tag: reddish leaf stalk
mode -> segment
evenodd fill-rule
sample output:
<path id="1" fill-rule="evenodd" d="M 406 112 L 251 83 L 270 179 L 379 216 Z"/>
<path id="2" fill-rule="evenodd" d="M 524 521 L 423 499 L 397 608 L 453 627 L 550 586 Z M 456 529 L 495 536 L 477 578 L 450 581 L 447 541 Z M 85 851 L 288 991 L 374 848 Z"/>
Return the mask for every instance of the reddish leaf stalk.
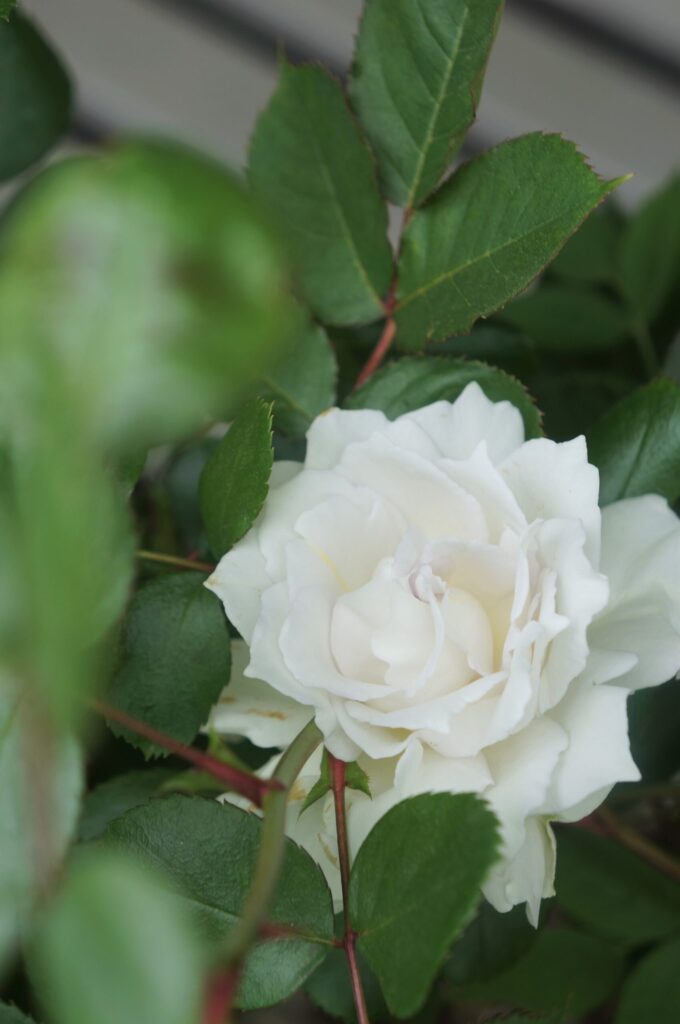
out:
<path id="1" fill-rule="evenodd" d="M 245 797 L 258 807 L 262 807 L 264 797 L 268 792 L 285 789 L 284 785 L 276 779 L 262 779 L 254 775 L 224 763 L 213 757 L 184 744 L 161 732 L 121 710 L 103 702 L 92 700 L 89 705 L 102 716 L 174 754 L 224 783 L 225 787 L 236 792 Z"/>
<path id="2" fill-rule="evenodd" d="M 382 363 L 393 342 L 396 332 L 396 323 L 392 315 L 390 307 L 383 331 L 375 347 L 359 374 L 357 378 L 354 390 L 358 389 L 370 379 Z"/>
<path id="3" fill-rule="evenodd" d="M 344 925 L 344 937 L 343 944 L 347 959 L 353 996 L 358 1020 L 358 1024 L 370 1024 L 356 955 L 356 943 L 357 935 L 352 927 L 349 909 L 349 882 L 350 864 L 345 802 L 346 774 L 346 763 L 328 753 L 335 810 L 337 838 L 343 901 Z"/>
<path id="4" fill-rule="evenodd" d="M 202 1020 L 202 1024 L 226 1024 L 231 1018 L 234 1000 L 237 992 L 239 979 L 237 969 L 233 968 L 209 978 L 206 1001 Z"/>
<path id="5" fill-rule="evenodd" d="M 609 808 L 602 806 L 595 813 L 594 817 L 605 833 L 632 851 L 662 872 L 676 881 L 680 881 L 680 862 L 620 820 Z"/>
<path id="6" fill-rule="evenodd" d="M 198 571 L 210 574 L 214 571 L 216 565 L 209 563 L 200 561 L 192 555 L 187 558 L 140 549 L 136 553 L 138 560 L 154 562 L 177 569 L 191 571 Z"/>

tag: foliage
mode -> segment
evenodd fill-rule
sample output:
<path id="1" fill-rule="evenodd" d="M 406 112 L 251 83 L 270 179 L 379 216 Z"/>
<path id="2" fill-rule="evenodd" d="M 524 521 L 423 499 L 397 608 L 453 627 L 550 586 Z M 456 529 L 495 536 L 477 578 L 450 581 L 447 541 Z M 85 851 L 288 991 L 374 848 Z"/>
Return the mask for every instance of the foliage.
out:
<path id="1" fill-rule="evenodd" d="M 382 412 L 390 419 L 436 401 L 453 401 L 474 380 L 492 401 L 510 401 L 522 414 L 526 438 L 587 436 L 590 459 L 600 470 L 601 504 L 650 492 L 680 500 L 680 180 L 676 176 L 632 213 L 607 197 L 625 179 L 603 182 L 571 141 L 538 132 L 503 143 L 465 163 L 455 162 L 476 111 L 502 0 L 367 0 L 346 88 L 321 67 L 281 64 L 279 85 L 253 130 L 246 185 L 213 159 L 170 141 L 116 140 L 104 150 L 39 167 L 68 129 L 73 94 L 68 72 L 32 20 L 0 1 L 0 182 L 12 181 L 13 197 L 0 216 L 0 969 L 6 982 L 0 1024 L 214 1023 L 234 1005 L 247 1009 L 274 1005 L 302 988 L 330 1016 L 356 1020 L 360 977 L 370 1020 L 416 1016 L 421 1023 L 448 1009 L 510 1022 L 578 1020 L 597 1008 L 603 1023 L 677 1019 L 680 916 L 677 861 L 680 725 L 677 684 L 641 692 L 630 700 L 631 744 L 643 781 L 616 788 L 604 818 L 558 830 L 557 899 L 533 930 L 520 908 L 501 916 L 480 898 L 501 841 L 492 810 L 471 794 L 424 794 L 393 806 L 365 839 L 346 877 L 345 918 L 337 918 L 321 867 L 283 834 L 288 801 L 298 801 L 298 776 L 321 738 L 308 726 L 282 757 L 251 774 L 266 758 L 243 742 L 233 749 L 201 731 L 230 676 L 233 627 L 204 585 L 216 560 L 246 535 L 264 507 L 274 462 L 302 459 L 307 429 L 332 406 Z M 324 750 L 316 779 L 299 799 L 303 821 L 323 820 L 319 841 L 336 847 L 333 801 L 379 799 L 359 762 L 343 768 Z M 396 245 L 388 237 L 388 201 L 404 209 Z M 103 692 L 110 715 L 98 730 L 90 713 Z M 213 799 L 229 787 L 234 804 Z"/>

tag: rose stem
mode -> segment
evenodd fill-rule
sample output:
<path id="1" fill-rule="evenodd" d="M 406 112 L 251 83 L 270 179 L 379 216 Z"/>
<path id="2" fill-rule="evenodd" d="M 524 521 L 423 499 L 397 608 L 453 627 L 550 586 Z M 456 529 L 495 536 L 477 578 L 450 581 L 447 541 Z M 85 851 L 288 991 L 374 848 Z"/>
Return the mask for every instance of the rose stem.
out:
<path id="1" fill-rule="evenodd" d="M 375 372 L 379 368 L 385 357 L 394 339 L 396 332 L 396 323 L 391 313 L 391 309 L 388 309 L 388 313 L 382 333 L 376 345 L 359 374 L 355 383 L 354 390 L 360 388 Z"/>
<path id="2" fill-rule="evenodd" d="M 354 1001 L 359 1024 L 369 1024 L 369 1020 L 362 985 L 356 954 L 356 934 L 352 928 L 349 907 L 349 877 L 350 869 L 345 800 L 346 772 L 346 764 L 328 752 L 335 809 L 337 840 L 340 867 L 344 918 L 344 947 L 348 964 Z"/>
<path id="3" fill-rule="evenodd" d="M 303 767 L 323 738 L 313 720 L 304 727 L 282 756 L 272 779 L 276 786 L 265 792 L 262 803 L 263 813 L 262 836 L 254 876 L 239 922 L 229 934 L 221 951 L 221 957 L 231 966 L 238 966 L 244 955 L 259 937 L 277 884 L 285 848 L 285 820 L 289 791 Z"/>
<path id="4" fill-rule="evenodd" d="M 161 732 L 121 710 L 101 701 L 90 700 L 90 707 L 99 714 L 185 760 L 224 783 L 226 787 L 244 796 L 258 807 L 262 807 L 267 793 L 274 791 L 283 793 L 284 785 L 275 779 L 263 779 L 253 774 L 243 771 L 182 743 Z"/>
<path id="5" fill-rule="evenodd" d="M 615 839 L 663 872 L 676 880 L 680 881 L 680 862 L 668 854 L 634 830 L 625 825 L 611 810 L 602 806 L 595 814 L 596 819 L 600 820 L 606 831 Z"/>
<path id="6" fill-rule="evenodd" d="M 223 1024 L 231 1019 L 231 1012 L 238 987 L 239 975 L 237 969 L 232 968 L 211 977 L 208 982 L 206 1001 L 201 1024 Z"/>
<path id="7" fill-rule="evenodd" d="M 208 563 L 161 553 L 141 549 L 136 551 L 136 556 L 139 560 L 155 562 L 181 569 L 210 573 L 214 571 L 215 565 Z"/>

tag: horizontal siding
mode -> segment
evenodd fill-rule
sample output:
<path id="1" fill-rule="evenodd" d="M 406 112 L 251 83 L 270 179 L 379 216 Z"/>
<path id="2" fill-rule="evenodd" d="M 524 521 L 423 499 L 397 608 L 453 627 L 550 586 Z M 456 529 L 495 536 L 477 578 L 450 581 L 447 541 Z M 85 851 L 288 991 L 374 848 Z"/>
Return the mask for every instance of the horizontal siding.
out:
<path id="1" fill-rule="evenodd" d="M 36 14 L 74 68 L 80 87 L 80 105 L 85 115 L 117 128 L 169 132 L 238 165 L 242 163 L 254 119 L 275 85 L 275 40 L 280 39 L 294 55 L 307 54 L 327 60 L 337 69 L 348 66 L 362 0 L 115 0 L 25 0 L 25 6 Z M 574 139 L 604 175 L 618 175 L 632 170 L 637 176 L 625 189 L 630 202 L 658 184 L 680 160 L 680 95 L 669 80 L 645 72 L 588 39 L 531 14 L 531 4 L 509 1 L 489 70 L 479 116 L 471 137 L 477 148 L 535 128 L 559 131 Z M 611 18 L 619 30 L 636 28 L 635 17 L 643 12 L 651 42 L 666 37 L 668 50 L 673 48 L 672 23 L 680 23 L 676 0 L 597 0 L 561 0 L 561 5 Z"/>

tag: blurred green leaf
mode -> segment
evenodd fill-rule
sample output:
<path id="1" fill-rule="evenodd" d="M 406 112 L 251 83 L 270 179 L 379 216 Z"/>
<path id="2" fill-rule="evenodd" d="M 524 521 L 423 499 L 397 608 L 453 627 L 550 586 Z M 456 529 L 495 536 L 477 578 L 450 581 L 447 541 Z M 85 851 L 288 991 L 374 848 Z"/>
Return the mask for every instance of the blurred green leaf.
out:
<path id="1" fill-rule="evenodd" d="M 16 430 L 27 430 L 48 379 L 61 386 L 89 438 L 107 449 L 123 451 L 174 438 L 207 422 L 255 383 L 265 366 L 282 345 L 299 314 L 286 293 L 286 274 L 278 246 L 240 185 L 216 163 L 188 149 L 168 143 L 135 142 L 108 149 L 104 154 L 67 160 L 47 170 L 26 189 L 5 220 L 0 253 L 0 407 Z"/>
<path id="2" fill-rule="evenodd" d="M 631 752 L 635 763 L 639 768 L 644 782 L 658 782 L 667 780 L 680 770 L 680 687 L 675 679 L 664 685 L 642 690 L 632 693 L 628 701 L 628 716 Z"/>
<path id="3" fill-rule="evenodd" d="M 386 198 L 405 207 L 418 206 L 435 186 L 457 152 L 476 113 L 486 65 L 501 14 L 503 0 L 461 0 L 446 4 L 432 4 L 425 0 L 367 0 L 359 33 L 350 84 L 351 99 L 375 152 Z"/>
<path id="4" fill-rule="evenodd" d="M 556 441 L 569 440 L 590 430 L 596 422 L 614 405 L 638 386 L 637 376 L 619 370 L 575 365 L 573 361 L 568 362 L 561 360 L 547 365 L 537 372 L 529 372 L 523 377 L 543 414 L 544 430 L 547 436 Z"/>
<path id="5" fill-rule="evenodd" d="M 499 145 L 460 168 L 423 208 L 415 213 L 403 235 L 397 296 L 397 340 L 404 349 L 419 349 L 430 341 L 443 340 L 449 334 L 466 332 L 478 318 L 491 313 L 522 291 L 550 260 L 589 213 L 619 182 L 603 182 L 594 174 L 574 145 L 559 136 L 536 133 Z"/>
<path id="6" fill-rule="evenodd" d="M 470 919 L 481 896 L 481 885 L 498 855 L 497 821 L 484 803 L 470 794 L 457 795 L 442 793 L 413 797 L 395 806 L 378 822 L 360 848 L 351 872 L 349 902 L 352 924 L 358 935 L 358 948 L 380 981 L 390 1012 L 403 1019 L 420 1009 L 450 944 Z"/>
<path id="7" fill-rule="evenodd" d="M 89 841 L 101 835 L 112 821 L 116 820 L 129 810 L 144 804 L 161 790 L 164 784 L 176 776 L 177 772 L 173 768 L 163 766 L 128 772 L 116 776 L 99 785 L 88 794 L 84 800 L 78 830 L 79 841 Z"/>
<path id="8" fill-rule="evenodd" d="M 603 204 L 590 215 L 584 223 L 569 240 L 550 266 L 550 274 L 560 277 L 568 281 L 581 284 L 604 284 L 613 285 L 618 282 L 618 251 L 625 220 L 612 201 Z"/>
<path id="9" fill-rule="evenodd" d="M 604 1002 L 620 982 L 624 967 L 623 954 L 619 948 L 593 936 L 563 928 L 547 928 L 539 933 L 536 941 L 523 958 L 508 970 L 477 984 L 452 986 L 451 993 L 456 1002 L 479 1004 L 505 1005 L 539 1013 L 566 1012 L 570 1018 L 577 1019 L 590 1010 Z"/>
<path id="10" fill-rule="evenodd" d="M 327 1014 L 348 1024 L 356 1024 L 357 1018 L 348 969 L 346 955 L 344 949 L 334 948 L 306 982 L 305 990 L 315 1004 Z M 378 981 L 360 953 L 357 957 L 369 1019 L 373 1023 L 390 1018 L 383 998 Z"/>
<path id="11" fill-rule="evenodd" d="M 387 213 L 377 188 L 371 154 L 361 138 L 338 83 L 319 66 L 294 67 L 283 62 L 277 91 L 256 124 L 249 155 L 249 177 L 256 194 L 263 198 L 280 221 L 290 244 L 307 302 L 322 321 L 335 324 L 349 324 L 378 319 L 382 313 L 382 300 L 389 286 L 392 270 L 392 258 L 387 236 Z"/>
<path id="12" fill-rule="evenodd" d="M 71 87 L 65 71 L 57 57 L 30 21 L 17 13 L 8 19 L 15 6 L 15 0 L 3 0 L 0 4 L 0 181 L 4 181 L 20 173 L 45 155 L 64 133 L 68 125 L 71 106 Z"/>
<path id="13" fill-rule="evenodd" d="M 370 408 L 382 410 L 390 420 L 438 400 L 454 401 L 471 381 L 477 382 L 489 399 L 496 402 L 506 400 L 516 406 L 522 415 L 527 438 L 538 437 L 542 434 L 540 413 L 522 384 L 502 371 L 483 363 L 443 357 L 410 357 L 397 360 L 388 364 L 371 377 L 367 383 L 348 398 L 345 404 L 349 409 Z"/>
<path id="14" fill-rule="evenodd" d="M 479 321 L 469 334 L 451 337 L 441 342 L 434 343 L 426 347 L 426 354 L 438 356 L 444 355 L 480 361 L 504 370 L 510 374 L 522 377 L 537 367 L 541 361 L 536 344 L 533 340 L 495 319 L 491 321 Z"/>
<path id="15" fill-rule="evenodd" d="M 333 348 L 324 330 L 311 322 L 299 335 L 296 342 L 283 361 L 276 363 L 263 378 L 263 389 L 259 393 L 273 404 L 274 427 L 286 435 L 296 437 L 305 434 L 314 418 L 334 404 L 338 370 Z"/>
<path id="16" fill-rule="evenodd" d="M 220 603 L 204 588 L 205 576 L 199 573 L 181 572 L 161 576 L 138 589 L 130 605 L 124 626 L 120 663 L 109 687 L 107 698 L 114 706 L 182 742 L 190 743 L 208 719 L 211 708 L 230 677 L 230 642 L 225 618 Z M 165 753 L 144 739 L 114 724 L 113 731 L 148 754 Z"/>
<path id="17" fill-rule="evenodd" d="M 0 1024 L 34 1024 L 33 1020 L 21 1012 L 14 1006 L 3 1003 L 0 1006 Z"/>
<path id="18" fill-rule="evenodd" d="M 651 952 L 639 963 L 624 984 L 618 1008 L 614 1019 L 616 1024 L 677 1024 L 680 1004 L 680 938 Z"/>
<path id="19" fill-rule="evenodd" d="M 590 931 L 628 946 L 643 945 L 680 931 L 680 887 L 649 865 L 614 841 L 573 826 L 559 829 L 556 886 L 558 903 L 567 914 Z"/>
<path id="20" fill-rule="evenodd" d="M 200 506 L 210 546 L 215 556 L 220 557 L 248 532 L 260 511 L 266 498 L 273 461 L 272 436 L 272 406 L 256 398 L 244 406 L 207 462 L 201 475 L 199 491 Z"/>
<path id="21" fill-rule="evenodd" d="M 237 921 L 250 887 L 260 842 L 261 819 L 230 805 L 202 799 L 175 796 L 153 801 L 126 814 L 111 824 L 102 841 L 164 867 L 193 911 L 195 925 L 211 944 L 223 940 Z M 299 932 L 257 945 L 247 957 L 237 999 L 242 1010 L 274 1005 L 295 991 L 322 961 L 333 937 L 333 917 L 330 893 L 320 869 L 303 850 L 287 840 L 282 871 L 268 920 Z"/>
<path id="22" fill-rule="evenodd" d="M 600 469 L 600 502 L 603 506 L 620 499 L 650 493 L 658 493 L 673 503 L 680 495 L 680 388 L 668 379 L 657 379 L 617 404 L 594 425 L 588 435 L 589 460 Z"/>
<path id="23" fill-rule="evenodd" d="M 633 310 L 645 323 L 651 323 L 661 311 L 670 294 L 680 280 L 680 176 L 675 176 L 663 190 L 656 192 L 630 220 L 623 236 L 621 255 L 621 284 Z"/>
<path id="24" fill-rule="evenodd" d="M 483 900 L 476 916 L 455 943 L 445 966 L 445 977 L 454 984 L 465 984 L 483 981 L 500 973 L 519 961 L 527 952 L 536 940 L 539 932 L 527 921 L 525 905 L 519 905 L 506 913 L 499 913 L 487 902 Z"/>
<path id="25" fill-rule="evenodd" d="M 164 880 L 124 855 L 98 850 L 78 859 L 63 887 L 48 908 L 36 934 L 34 955 L 37 989 L 55 1024 L 131 1024 L 135 1022 L 162 1022 L 166 1024 L 195 1024 L 200 1016 L 204 965 L 201 952 L 179 900 L 167 892 Z"/>
<path id="26" fill-rule="evenodd" d="M 543 352 L 564 354 L 579 353 L 591 355 L 617 347 L 631 335 L 629 315 L 626 309 L 612 299 L 595 291 L 571 286 L 545 284 L 530 294 L 514 301 L 498 315 L 501 319 L 512 324 L 535 341 Z"/>
<path id="27" fill-rule="evenodd" d="M 83 783 L 80 752 L 72 738 L 53 735 L 37 710 L 11 679 L 0 670 L 0 972 L 5 965 L 17 941 L 26 936 L 36 900 L 47 888 L 76 826 Z"/>

